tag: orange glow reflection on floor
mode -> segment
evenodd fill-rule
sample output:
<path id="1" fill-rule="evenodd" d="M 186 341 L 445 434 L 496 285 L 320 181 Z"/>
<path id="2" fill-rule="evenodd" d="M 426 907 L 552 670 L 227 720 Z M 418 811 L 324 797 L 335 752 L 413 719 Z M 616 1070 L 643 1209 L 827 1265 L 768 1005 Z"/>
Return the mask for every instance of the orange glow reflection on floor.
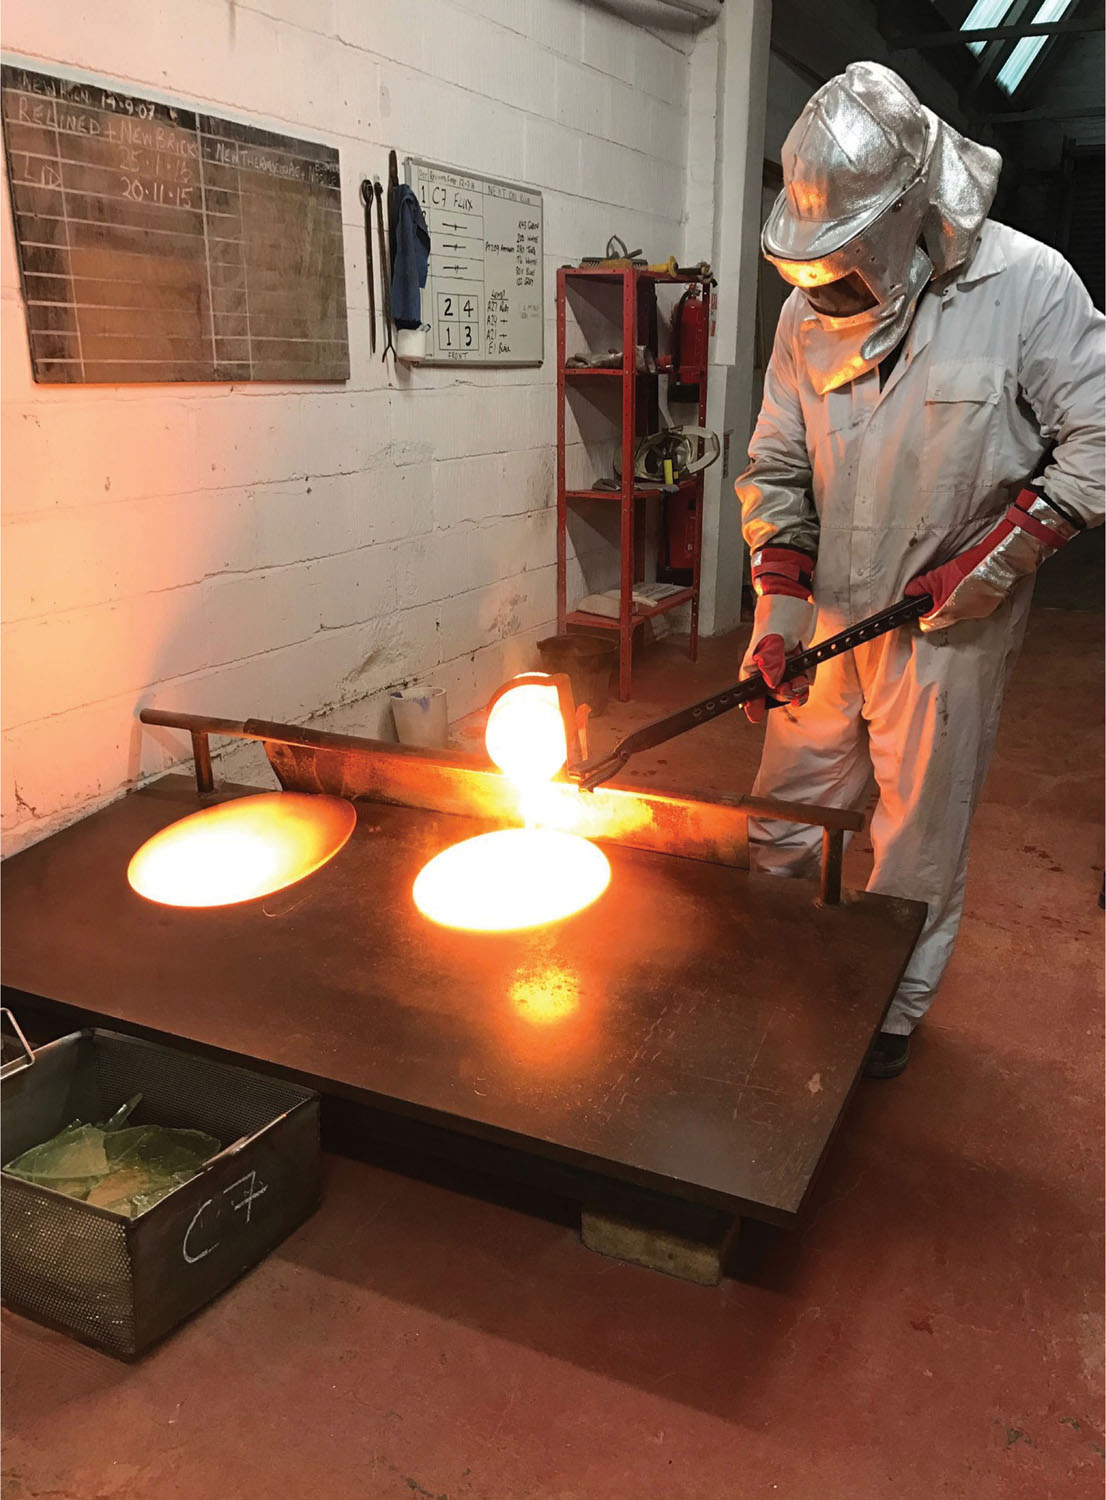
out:
<path id="1" fill-rule="evenodd" d="M 526 977 L 516 979 L 510 989 L 510 1000 L 515 1012 L 523 1019 L 538 1027 L 546 1026 L 565 1021 L 577 1011 L 580 1005 L 579 986 L 576 976 L 565 970 L 553 966 Z"/>
<path id="2" fill-rule="evenodd" d="M 133 890 L 149 900 L 171 906 L 201 908 L 235 904 L 283 889 L 317 870 L 344 846 L 357 822 L 355 808 L 345 799 L 320 795 L 276 792 L 241 798 L 199 811 L 158 832 L 135 852 L 126 875 Z"/>
<path id="3" fill-rule="evenodd" d="M 413 897 L 420 912 L 439 925 L 488 932 L 523 929 L 561 920 L 591 904 L 605 891 L 610 879 L 610 865 L 598 847 L 576 836 L 547 829 L 504 829 L 473 838 L 445 849 L 425 866 L 414 882 Z"/>

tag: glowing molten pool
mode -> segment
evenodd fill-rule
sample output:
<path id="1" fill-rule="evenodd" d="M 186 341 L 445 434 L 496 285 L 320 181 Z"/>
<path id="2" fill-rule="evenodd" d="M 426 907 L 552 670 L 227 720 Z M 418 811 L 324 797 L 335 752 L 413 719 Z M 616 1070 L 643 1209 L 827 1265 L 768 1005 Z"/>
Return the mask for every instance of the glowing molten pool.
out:
<path id="1" fill-rule="evenodd" d="M 520 790 L 520 805 L 527 821 L 526 828 L 506 829 L 467 840 L 442 851 L 423 868 L 412 887 L 416 906 L 429 919 L 443 926 L 486 932 L 515 931 L 561 920 L 593 903 L 607 887 L 611 872 L 606 856 L 586 839 L 558 830 L 533 826 L 547 786 L 567 760 L 567 739 L 555 682 L 533 681 L 535 674 L 506 691 L 492 705 L 484 737 L 491 758 Z M 552 1020 L 567 1012 L 561 1000 L 548 1005 L 541 1001 Z"/>
<path id="2" fill-rule="evenodd" d="M 610 881 L 610 865 L 598 847 L 574 835 L 546 829 L 505 829 L 473 838 L 444 849 L 425 866 L 414 883 L 413 897 L 420 912 L 439 925 L 488 932 L 522 929 L 560 920 L 586 907 L 601 895 Z"/>
<path id="3" fill-rule="evenodd" d="M 320 795 L 280 792 L 242 798 L 194 813 L 155 834 L 132 856 L 127 873 L 128 882 L 138 894 L 161 904 L 195 908 L 232 904 L 264 896 L 289 886 L 317 870 L 344 846 L 357 822 L 355 808 L 345 799 Z"/>

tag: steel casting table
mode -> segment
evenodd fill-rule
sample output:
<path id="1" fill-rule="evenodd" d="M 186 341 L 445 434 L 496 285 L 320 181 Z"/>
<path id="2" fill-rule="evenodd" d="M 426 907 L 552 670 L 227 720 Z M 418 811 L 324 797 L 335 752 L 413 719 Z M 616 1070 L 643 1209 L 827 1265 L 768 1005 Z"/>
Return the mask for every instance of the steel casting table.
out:
<path id="1" fill-rule="evenodd" d="M 410 888 L 423 863 L 441 849 L 490 825 L 452 814 L 361 801 L 355 833 L 337 857 L 307 880 L 270 897 L 216 910 L 157 907 L 131 892 L 124 877 L 130 855 L 153 832 L 208 803 L 184 776 L 169 776 L 6 861 L 1 870 L 5 923 L 2 978 L 18 1015 L 19 992 L 104 1024 L 214 1050 L 310 1082 L 324 1093 L 699 1205 L 784 1225 L 797 1216 L 921 929 L 924 906 L 887 897 L 855 894 L 833 909 L 818 906 L 811 887 L 698 860 L 611 846 L 612 885 L 591 908 L 557 925 L 517 934 L 471 934 L 434 927 L 414 907 Z"/>

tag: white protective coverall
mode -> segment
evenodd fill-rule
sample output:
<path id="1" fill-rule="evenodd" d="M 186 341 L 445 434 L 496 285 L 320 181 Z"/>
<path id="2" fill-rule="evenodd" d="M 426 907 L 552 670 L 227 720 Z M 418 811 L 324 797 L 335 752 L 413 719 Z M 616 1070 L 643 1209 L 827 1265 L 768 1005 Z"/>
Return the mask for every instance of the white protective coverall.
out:
<path id="1" fill-rule="evenodd" d="M 1103 519 L 1103 322 L 1071 267 L 1056 251 L 988 219 L 973 257 L 943 283 L 922 292 L 893 371 L 882 390 L 877 368 L 819 395 L 804 361 L 804 344 L 818 321 L 800 289 L 784 305 L 765 382 L 763 406 L 750 446 L 751 466 L 736 484 L 748 546 L 795 546 L 814 554 L 815 642 L 902 598 L 907 582 L 982 540 L 1031 476 L 1075 517 L 1092 526 Z M 929 918 L 882 1029 L 906 1036 L 927 1010 L 953 948 L 963 904 L 970 822 L 992 751 L 1006 679 L 1024 635 L 1033 582 L 1026 576 L 992 615 L 926 634 L 909 625 L 819 666 L 806 706 L 771 711 L 755 794 L 803 802 L 859 809 L 874 773 L 880 795 L 871 830 L 876 862 L 868 889 L 927 902 Z M 760 869 L 790 876 L 816 873 L 820 830 L 774 822 L 750 824 Z"/>

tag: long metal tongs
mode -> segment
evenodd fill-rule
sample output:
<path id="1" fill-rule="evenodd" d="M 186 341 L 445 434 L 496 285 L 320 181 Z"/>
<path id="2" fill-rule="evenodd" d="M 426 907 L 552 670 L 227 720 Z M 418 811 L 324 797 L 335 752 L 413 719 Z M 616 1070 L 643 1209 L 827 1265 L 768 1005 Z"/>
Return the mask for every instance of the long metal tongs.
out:
<path id="1" fill-rule="evenodd" d="M 35 1055 L 11 1010 L 6 1007 L 0 1010 L 0 1022 L 5 1019 L 18 1044 L 19 1055 L 2 1063 L 0 1067 L 0 1080 L 4 1080 L 34 1064 Z"/>
<path id="2" fill-rule="evenodd" d="M 372 180 L 368 177 L 362 177 L 362 204 L 365 209 L 365 265 L 369 280 L 369 349 L 373 355 L 377 352 L 377 279 L 372 271 L 372 195 Z"/>
<path id="3" fill-rule="evenodd" d="M 385 363 L 389 352 L 394 354 L 390 280 L 391 272 L 388 241 L 385 230 L 383 208 L 383 188 L 378 177 L 374 177 L 374 191 L 376 206 L 380 267 L 381 274 L 384 334 L 385 340 L 382 359 Z"/>
<path id="4" fill-rule="evenodd" d="M 360 183 L 360 197 L 363 205 L 370 326 L 370 352 L 375 354 L 377 347 L 375 282 L 373 259 L 373 222 L 372 218 L 374 197 L 374 189 L 372 181 L 367 178 Z"/>
<path id="5" fill-rule="evenodd" d="M 732 687 L 633 732 L 622 740 L 605 756 L 573 765 L 570 761 L 565 774 L 583 790 L 589 791 L 608 780 L 622 769 L 632 755 L 652 748 L 757 698 L 767 698 L 770 707 L 778 706 L 760 672 L 755 672 Z M 918 619 L 932 609 L 933 601 L 929 595 L 906 598 L 835 635 L 789 658 L 788 679 L 903 625 Z"/>

